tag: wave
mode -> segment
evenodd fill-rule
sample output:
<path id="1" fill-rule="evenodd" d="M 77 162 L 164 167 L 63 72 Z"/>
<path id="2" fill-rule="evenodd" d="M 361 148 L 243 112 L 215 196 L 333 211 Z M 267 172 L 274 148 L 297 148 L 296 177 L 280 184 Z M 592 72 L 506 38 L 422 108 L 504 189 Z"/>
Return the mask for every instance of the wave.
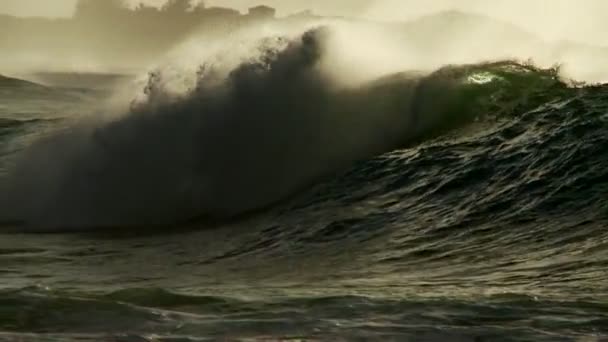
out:
<path id="1" fill-rule="evenodd" d="M 271 301 L 256 299 L 247 300 L 232 298 L 191 294 L 179 294 L 160 289 L 133 288 L 106 294 L 76 294 L 33 288 L 0 291 L 0 301 L 3 305 L 4 320 L 0 323 L 0 338 L 11 340 L 70 340 L 87 341 L 110 340 L 144 340 L 153 334 L 158 341 L 199 341 L 201 335 L 208 339 L 223 340 L 272 340 L 281 335 L 288 340 L 294 322 L 298 322 L 297 336 L 317 336 L 321 339 L 357 339 L 362 336 L 373 339 L 418 339 L 422 335 L 425 341 L 472 340 L 471 336 L 515 336 L 524 339 L 532 336 L 534 340 L 553 340 L 558 332 L 569 339 L 575 340 L 585 336 L 594 336 L 606 330 L 600 328 L 605 321 L 606 304 L 595 301 L 558 298 L 540 301 L 534 296 L 507 294 L 485 296 L 474 302 L 470 300 L 413 296 L 403 297 L 319 294 L 287 298 L 275 298 Z M 534 330 L 521 326 L 504 328 L 501 324 L 520 321 L 537 321 Z M 445 329 L 436 329 L 438 321 L 446 325 Z M 426 316 L 420 312 L 439 313 Z M 469 330 L 472 324 L 480 328 Z M 564 316 L 576 319 L 563 320 Z M 353 310 L 343 310 L 346 305 Z"/>
<path id="2" fill-rule="evenodd" d="M 57 121 L 59 119 L 19 119 L 1 118 L 0 116 L 0 130 L 5 129 L 17 128 L 23 126 L 30 124 L 34 124 L 38 123 L 49 122 Z"/>
<path id="3" fill-rule="evenodd" d="M 26 121 L 21 120 L 2 118 L 0 118 L 0 129 L 4 129 L 17 127 L 21 126 L 30 122 L 32 122 L 32 120 L 24 120 Z M 38 120 L 33 120 L 34 123 Z"/>
<path id="4" fill-rule="evenodd" d="M 511 61 L 460 66 L 448 66 L 431 73 L 400 73 L 348 87 L 339 86 L 321 67 L 330 30 L 322 28 L 309 31 L 294 39 L 280 38 L 281 44 L 260 43 L 258 58 L 246 60 L 224 74 L 211 64 L 204 64 L 198 71 L 195 85 L 184 94 L 176 95 L 166 90 L 162 72 L 151 73 L 143 101 L 134 102 L 128 112 L 105 124 L 83 122 L 39 142 L 25 152 L 6 181 L 0 221 L 22 222 L 25 230 L 58 230 L 112 227 L 169 225 L 197 218 L 212 220 L 230 219 L 272 205 L 325 176 L 333 174 L 358 161 L 427 139 L 473 122 L 512 113 L 512 108 L 534 102 L 542 103 L 542 93 L 548 89 L 564 90 L 569 87 L 560 80 L 556 69 L 546 70 Z"/>

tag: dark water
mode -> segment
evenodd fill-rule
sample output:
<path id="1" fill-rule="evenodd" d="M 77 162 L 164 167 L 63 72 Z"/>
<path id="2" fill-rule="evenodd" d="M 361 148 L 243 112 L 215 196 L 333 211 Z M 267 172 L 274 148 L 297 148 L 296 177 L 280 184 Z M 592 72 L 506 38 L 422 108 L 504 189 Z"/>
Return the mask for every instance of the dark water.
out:
<path id="1" fill-rule="evenodd" d="M 258 214 L 225 224 L 177 226 L 154 230 L 41 235 L 11 233 L 0 236 L 0 341 L 65 341 L 348 340 L 419 341 L 604 341 L 608 336 L 608 86 L 569 86 L 556 79 L 553 72 L 506 63 L 498 66 L 480 66 L 464 70 L 471 77 L 500 77 L 457 98 L 449 117 L 404 147 L 360 162 L 291 199 Z M 63 106 L 66 101 L 47 100 L 37 116 L 14 115 L 22 102 L 6 102 L 0 121 L 0 137 L 4 171 L 10 169 L 13 158 L 40 133 L 58 124 L 48 106 Z"/>

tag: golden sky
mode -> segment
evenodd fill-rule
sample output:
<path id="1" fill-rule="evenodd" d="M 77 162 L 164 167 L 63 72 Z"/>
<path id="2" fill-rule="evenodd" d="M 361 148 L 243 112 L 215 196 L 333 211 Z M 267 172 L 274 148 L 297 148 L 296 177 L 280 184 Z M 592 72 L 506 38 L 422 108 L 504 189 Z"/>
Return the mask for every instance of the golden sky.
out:
<path id="1" fill-rule="evenodd" d="M 20 16 L 65 16 L 70 14 L 74 7 L 76 0 L 0 0 L 0 13 L 2 13 Z"/>
<path id="2" fill-rule="evenodd" d="M 243 10 L 250 6 L 262 3 L 278 8 L 280 14 L 286 14 L 305 9 L 314 9 L 318 14 L 331 15 L 353 15 L 370 17 L 375 19 L 396 20 L 410 18 L 440 10 L 457 9 L 485 14 L 512 22 L 551 40 L 568 39 L 600 44 L 608 45 L 608 20 L 604 19 L 608 11 L 608 0 L 435 0 L 206 0 L 207 5 L 232 7 Z M 0 12 L 21 16 L 69 16 L 77 0 L 0 0 Z M 128 0 L 132 2 L 161 3 L 165 0 Z"/>
<path id="3" fill-rule="evenodd" d="M 370 2 L 369 0 L 308 0 L 304 1 L 286 0 L 207 0 L 206 3 L 213 6 L 223 6 L 237 8 L 243 10 L 249 7 L 263 3 L 277 8 L 283 13 L 287 13 L 300 10 L 312 8 L 323 14 L 340 14 L 338 13 L 353 14 L 363 11 Z M 69 16 L 73 9 L 77 0 L 0 0 L 0 13 L 22 16 Z M 157 4 L 165 2 L 164 0 L 130 0 L 128 1 L 134 3 L 143 2 L 153 4 Z"/>

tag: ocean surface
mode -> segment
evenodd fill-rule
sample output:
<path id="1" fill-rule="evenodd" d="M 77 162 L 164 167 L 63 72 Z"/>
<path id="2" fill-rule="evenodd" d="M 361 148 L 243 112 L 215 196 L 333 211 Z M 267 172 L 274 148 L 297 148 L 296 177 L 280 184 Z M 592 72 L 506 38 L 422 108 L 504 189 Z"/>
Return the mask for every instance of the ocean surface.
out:
<path id="1" fill-rule="evenodd" d="M 89 90 L 46 87 L 9 79 L 0 79 L 0 170 L 4 184 L 3 232 L 0 236 L 0 341 L 390 341 L 608 341 L 608 86 L 576 84 L 559 79 L 558 71 L 510 62 L 446 67 L 428 76 L 396 75 L 345 93 L 322 93 L 316 80 L 309 88 L 291 62 L 302 65 L 302 59 L 281 53 L 270 55 L 261 70 L 249 65 L 230 73 L 230 91 L 215 92 L 201 82 L 191 95 L 169 103 L 136 105 L 127 116 L 97 126 L 70 124 L 100 99 L 98 93 Z M 245 135 L 258 123 L 237 115 L 227 126 L 194 120 L 179 126 L 187 117 L 225 112 L 239 113 L 254 105 L 265 110 L 261 119 L 286 125 L 286 134 L 252 134 L 243 142 L 222 136 L 217 127 L 227 127 Z M 178 178 L 190 189 L 209 179 L 214 200 L 190 191 L 194 210 L 184 210 L 172 189 Z M 202 130 L 221 146 L 203 149 L 216 167 L 202 167 L 197 159 L 180 158 L 210 141 L 193 139 Z M 339 112 L 381 114 L 387 111 L 409 117 L 403 124 L 393 115 L 380 123 L 367 118 L 326 120 L 325 116 Z M 271 115 L 286 111 L 313 116 L 313 120 L 279 119 Z M 311 127 L 322 133 L 330 125 L 329 135 L 294 134 Z M 208 177 L 182 176 L 190 165 Z M 384 134 L 392 122 L 407 128 Z M 298 174 L 297 182 L 280 178 L 285 173 Z M 279 92 L 279 102 L 270 101 L 268 91 Z M 338 159 L 356 147 L 364 152 Z M 364 143 L 386 137 L 391 144 Z M 265 90 L 244 86 L 261 81 Z M 307 169 L 318 155 L 324 163 Z M 365 130 L 379 131 L 373 138 L 361 133 Z M 288 154 L 269 148 L 283 144 Z M 224 159 L 219 150 L 239 157 Z M 287 144 L 289 138 L 311 143 Z M 139 139 L 163 142 L 142 144 Z M 124 169 L 136 168 L 138 177 Z M 348 140 L 339 150 L 330 148 Z"/>

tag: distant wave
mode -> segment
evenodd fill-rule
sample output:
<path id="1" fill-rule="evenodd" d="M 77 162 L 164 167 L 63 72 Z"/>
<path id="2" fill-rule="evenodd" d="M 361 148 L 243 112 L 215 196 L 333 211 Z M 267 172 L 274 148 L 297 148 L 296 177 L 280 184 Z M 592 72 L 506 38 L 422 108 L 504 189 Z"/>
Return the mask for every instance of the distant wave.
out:
<path id="1" fill-rule="evenodd" d="M 4 118 L 0 118 L 0 129 L 16 127 L 16 126 L 20 126 L 28 122 L 30 120 L 25 121 L 21 120 L 10 119 Z"/>
<path id="2" fill-rule="evenodd" d="M 45 230 L 172 224 L 196 218 L 229 219 L 273 204 L 324 176 L 339 171 L 354 162 L 429 138 L 483 118 L 486 113 L 500 114 L 502 108 L 533 100 L 529 95 L 540 89 L 567 87 L 558 79 L 556 70 L 544 70 L 514 62 L 503 62 L 461 66 L 449 66 L 427 75 L 401 73 L 353 87 L 338 87 L 318 66 L 322 59 L 328 30 L 322 28 L 309 31 L 277 48 L 263 47 L 260 58 L 243 62 L 224 76 L 217 76 L 212 67 L 201 67 L 195 86 L 184 95 L 172 95 L 163 90 L 163 73 L 155 73 L 149 78 L 145 101 L 134 103 L 129 112 L 114 121 L 104 124 L 82 123 L 41 141 L 24 154 L 5 184 L 1 221 L 22 221 L 26 229 Z"/>
<path id="3" fill-rule="evenodd" d="M 45 88 L 44 86 L 39 84 L 28 81 L 15 78 L 7 77 L 0 74 L 0 87 L 32 87 Z"/>
<path id="4" fill-rule="evenodd" d="M 58 119 L 18 119 L 0 118 L 0 129 L 14 128 L 36 123 L 52 121 L 56 121 Z"/>

